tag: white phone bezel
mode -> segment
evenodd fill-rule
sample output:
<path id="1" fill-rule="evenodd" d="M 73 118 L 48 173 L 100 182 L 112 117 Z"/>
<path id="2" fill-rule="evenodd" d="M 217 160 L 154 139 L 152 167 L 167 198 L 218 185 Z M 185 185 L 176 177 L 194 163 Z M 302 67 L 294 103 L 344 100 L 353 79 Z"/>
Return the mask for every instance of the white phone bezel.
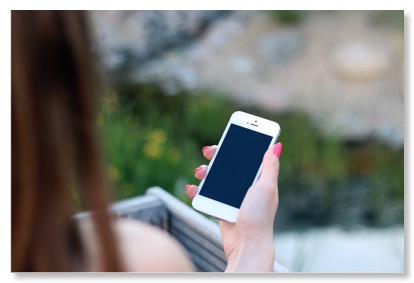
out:
<path id="1" fill-rule="evenodd" d="M 206 176 L 207 178 L 210 169 L 214 164 L 215 159 L 220 150 L 223 141 L 231 124 L 234 124 L 245 128 L 251 130 L 268 135 L 272 137 L 269 147 L 275 143 L 280 134 L 280 127 L 278 123 L 250 114 L 241 111 L 237 111 L 232 114 L 222 135 L 215 154 L 208 165 Z M 236 222 L 239 210 L 239 209 L 201 195 L 199 193 L 204 183 L 205 178 L 200 182 L 198 191 L 192 202 L 192 207 L 201 212 L 209 215 L 232 223 Z M 263 165 L 261 164 L 252 184 L 255 183 L 259 176 Z"/>

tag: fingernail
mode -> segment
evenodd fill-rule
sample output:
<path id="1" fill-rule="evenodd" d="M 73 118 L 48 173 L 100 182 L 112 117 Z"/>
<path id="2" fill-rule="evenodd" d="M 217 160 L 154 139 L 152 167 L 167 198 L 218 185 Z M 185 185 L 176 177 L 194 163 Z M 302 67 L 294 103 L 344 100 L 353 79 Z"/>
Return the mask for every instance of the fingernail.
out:
<path id="1" fill-rule="evenodd" d="M 188 190 L 188 189 L 190 185 L 191 184 L 188 184 L 185 186 L 186 190 L 187 192 Z"/>
<path id="2" fill-rule="evenodd" d="M 194 174 L 197 174 L 195 173 L 203 167 L 201 166 L 199 166 L 199 167 L 195 169 Z"/>
<path id="3" fill-rule="evenodd" d="M 211 146 L 204 146 L 202 149 L 202 153 L 204 153 L 205 150 Z"/>
<path id="4" fill-rule="evenodd" d="M 280 158 L 282 151 L 282 143 L 280 142 L 276 144 L 274 148 L 274 154 L 279 158 Z"/>

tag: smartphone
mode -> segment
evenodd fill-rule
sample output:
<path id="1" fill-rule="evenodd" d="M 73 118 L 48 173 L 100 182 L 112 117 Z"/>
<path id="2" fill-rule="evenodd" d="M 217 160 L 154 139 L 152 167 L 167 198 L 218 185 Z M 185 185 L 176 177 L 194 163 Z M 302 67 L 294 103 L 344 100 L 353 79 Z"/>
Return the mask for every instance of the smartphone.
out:
<path id="1" fill-rule="evenodd" d="M 279 136 L 281 131 L 280 126 L 275 122 L 240 111 L 233 113 L 228 123 L 218 144 L 217 150 L 208 167 L 206 176 L 200 183 L 197 195 L 193 198 L 192 205 L 196 210 L 209 215 L 232 223 L 236 222 L 240 207 L 245 196 L 248 190 L 258 178 L 261 172 L 263 156 L 270 146 L 274 144 Z"/>

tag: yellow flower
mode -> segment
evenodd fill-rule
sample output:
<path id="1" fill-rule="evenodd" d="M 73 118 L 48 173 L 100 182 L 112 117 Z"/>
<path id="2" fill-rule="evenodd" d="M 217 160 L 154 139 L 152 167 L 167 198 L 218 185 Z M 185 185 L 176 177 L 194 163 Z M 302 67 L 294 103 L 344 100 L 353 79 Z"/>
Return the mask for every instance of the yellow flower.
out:
<path id="1" fill-rule="evenodd" d="M 119 172 L 117 168 L 116 167 L 111 165 L 108 169 L 110 178 L 115 181 L 118 180 L 119 176 Z"/>
<path id="2" fill-rule="evenodd" d="M 163 144 L 166 140 L 166 138 L 167 136 L 164 130 L 160 129 L 157 129 L 150 132 L 149 137 L 150 141 L 154 142 L 152 143 Z"/>
<path id="3" fill-rule="evenodd" d="M 146 143 L 144 147 L 144 152 L 146 156 L 151 158 L 153 159 L 158 158 L 161 154 L 161 148 L 159 144 L 155 143 L 153 143 L 149 141 L 149 142 Z"/>
<path id="4" fill-rule="evenodd" d="M 161 129 L 155 129 L 147 134 L 147 138 L 148 140 L 146 144 L 144 146 L 144 152 L 146 156 L 153 159 L 161 157 L 163 145 L 167 139 L 167 135 L 165 131 Z"/>

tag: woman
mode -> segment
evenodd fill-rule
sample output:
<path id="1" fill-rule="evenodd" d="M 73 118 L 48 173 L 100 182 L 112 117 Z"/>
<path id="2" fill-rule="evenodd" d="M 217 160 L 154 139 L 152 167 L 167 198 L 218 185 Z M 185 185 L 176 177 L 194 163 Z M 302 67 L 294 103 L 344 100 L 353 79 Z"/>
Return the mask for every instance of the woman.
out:
<path id="1" fill-rule="evenodd" d="M 178 242 L 162 231 L 138 221 L 114 219 L 106 211 L 110 200 L 103 168 L 103 160 L 96 125 L 98 105 L 97 85 L 93 65 L 88 23 L 84 11 L 12 11 L 12 271 L 143 271 L 147 272 L 168 271 L 192 271 L 193 267 L 183 248 Z M 278 203 L 277 179 L 281 144 L 277 144 L 265 154 L 263 172 L 258 182 L 249 191 L 242 206 L 237 224 L 220 222 L 226 254 L 228 258 L 228 271 L 271 271 L 274 259 L 273 244 L 273 223 Z M 93 211 L 91 219 L 78 222 L 71 217 L 75 211 L 74 199 L 79 199 L 83 209 Z M 194 197 L 198 187 L 189 184 L 186 191 L 190 197 Z M 204 155 L 210 160 L 216 148 L 212 146 L 204 150 Z M 197 170 L 196 178 L 202 179 L 205 175 L 205 165 L 203 170 Z"/>

